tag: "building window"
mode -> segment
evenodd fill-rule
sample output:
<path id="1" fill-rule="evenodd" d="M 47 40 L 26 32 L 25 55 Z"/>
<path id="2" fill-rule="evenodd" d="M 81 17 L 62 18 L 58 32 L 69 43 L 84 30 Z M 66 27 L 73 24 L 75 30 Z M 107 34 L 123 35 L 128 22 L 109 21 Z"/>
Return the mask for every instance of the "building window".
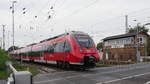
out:
<path id="1" fill-rule="evenodd" d="M 105 46 L 108 46 L 108 42 L 105 42 Z"/>
<path id="2" fill-rule="evenodd" d="M 144 37 L 140 37 L 137 39 L 138 43 L 142 43 L 140 44 L 144 43 Z"/>

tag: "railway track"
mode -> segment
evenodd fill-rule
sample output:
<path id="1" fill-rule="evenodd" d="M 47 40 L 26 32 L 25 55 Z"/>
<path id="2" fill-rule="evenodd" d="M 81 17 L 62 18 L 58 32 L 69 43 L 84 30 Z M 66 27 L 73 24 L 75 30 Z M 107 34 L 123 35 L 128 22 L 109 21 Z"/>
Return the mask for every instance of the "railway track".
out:
<path id="1" fill-rule="evenodd" d="M 56 65 L 48 64 L 36 63 L 38 62 L 34 63 L 36 62 L 32 63 L 34 62 L 24 62 L 22 63 L 29 67 L 35 66 L 38 67 L 40 73 L 43 74 L 49 73 L 60 72 L 64 71 L 64 70 L 56 67 Z"/>
<path id="2" fill-rule="evenodd" d="M 53 73 L 57 72 L 70 71 L 83 71 L 83 69 L 75 66 L 70 67 L 70 69 L 69 70 L 64 68 L 59 68 L 54 64 L 46 64 L 44 63 L 32 62 L 25 61 L 22 63 L 29 67 L 36 66 L 38 67 L 40 74 Z M 20 61 L 19 60 L 19 62 L 20 62 Z"/>

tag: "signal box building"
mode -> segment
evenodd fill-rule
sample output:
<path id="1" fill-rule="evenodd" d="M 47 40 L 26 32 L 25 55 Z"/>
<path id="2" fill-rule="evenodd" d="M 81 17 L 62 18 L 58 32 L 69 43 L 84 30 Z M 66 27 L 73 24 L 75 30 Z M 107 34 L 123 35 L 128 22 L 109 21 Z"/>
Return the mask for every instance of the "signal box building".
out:
<path id="1" fill-rule="evenodd" d="M 137 46 L 140 53 L 140 56 L 146 56 L 147 52 L 147 38 L 149 35 L 147 33 L 141 32 L 137 35 L 136 31 L 135 33 L 130 33 L 119 35 L 107 37 L 103 39 L 104 44 L 103 53 L 104 53 L 103 55 L 103 59 L 109 60 L 113 60 L 128 61 L 136 61 L 137 59 L 137 55 L 136 57 L 137 51 Z"/>

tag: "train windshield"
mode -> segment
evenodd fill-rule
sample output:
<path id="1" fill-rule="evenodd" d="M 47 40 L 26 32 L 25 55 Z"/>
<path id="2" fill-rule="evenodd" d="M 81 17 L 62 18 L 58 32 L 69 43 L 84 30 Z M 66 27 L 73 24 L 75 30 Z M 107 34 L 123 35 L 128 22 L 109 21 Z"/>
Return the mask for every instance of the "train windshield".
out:
<path id="1" fill-rule="evenodd" d="M 94 45 L 94 43 L 92 39 L 87 35 L 77 35 L 79 36 L 76 35 L 75 37 L 77 41 L 77 43 L 78 43 L 80 47 L 89 48 L 93 47 Z"/>

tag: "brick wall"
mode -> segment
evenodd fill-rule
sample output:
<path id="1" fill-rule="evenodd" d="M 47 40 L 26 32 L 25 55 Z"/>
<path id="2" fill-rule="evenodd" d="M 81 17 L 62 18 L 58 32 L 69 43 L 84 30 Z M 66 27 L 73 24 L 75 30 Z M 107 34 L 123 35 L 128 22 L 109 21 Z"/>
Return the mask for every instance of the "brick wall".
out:
<path id="1" fill-rule="evenodd" d="M 108 54 L 108 60 L 116 60 L 127 61 L 131 60 L 132 61 L 136 61 L 136 48 L 113 48 L 115 49 L 111 49 L 103 50 L 104 54 L 104 58 L 106 55 L 107 52 Z M 144 49 L 146 48 L 140 48 L 139 51 L 140 49 L 141 56 L 145 56 L 145 50 Z"/>
<path id="2" fill-rule="evenodd" d="M 136 39 L 135 41 L 136 37 L 134 37 L 134 44 L 132 44 L 124 45 L 124 48 L 111 48 L 111 46 L 104 46 L 104 49 L 103 50 L 104 54 L 103 55 L 104 59 L 106 59 L 106 52 L 108 55 L 108 60 L 115 60 L 126 61 L 130 61 L 128 60 L 132 61 L 136 61 Z M 143 56 L 145 56 L 146 51 L 145 44 L 144 42 L 143 44 L 139 44 L 140 55 Z M 139 37 L 143 37 L 147 39 L 147 35 L 145 35 L 139 34 Z"/>

